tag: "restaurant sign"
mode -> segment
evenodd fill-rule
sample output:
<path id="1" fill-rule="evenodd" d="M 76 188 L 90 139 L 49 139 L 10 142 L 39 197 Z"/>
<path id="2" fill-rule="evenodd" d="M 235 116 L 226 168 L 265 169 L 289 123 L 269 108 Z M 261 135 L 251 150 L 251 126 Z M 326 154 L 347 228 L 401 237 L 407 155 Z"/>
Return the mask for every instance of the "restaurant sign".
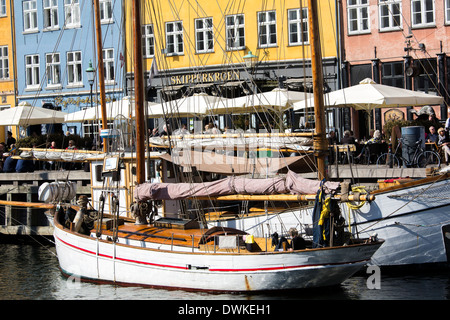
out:
<path id="1" fill-rule="evenodd" d="M 199 73 L 187 74 L 183 75 L 171 76 L 170 81 L 171 79 L 171 85 L 176 85 L 191 84 L 213 82 L 219 82 L 235 81 L 240 79 L 240 71 L 225 71 L 223 72 L 215 72 Z"/>

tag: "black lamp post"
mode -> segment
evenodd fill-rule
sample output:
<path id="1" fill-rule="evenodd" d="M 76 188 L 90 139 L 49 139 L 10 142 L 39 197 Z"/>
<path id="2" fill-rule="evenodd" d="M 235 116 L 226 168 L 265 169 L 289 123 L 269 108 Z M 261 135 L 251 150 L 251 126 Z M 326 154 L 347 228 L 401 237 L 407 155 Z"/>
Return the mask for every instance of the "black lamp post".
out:
<path id="1" fill-rule="evenodd" d="M 90 61 L 89 64 L 89 66 L 86 70 L 88 80 L 90 87 L 90 97 L 91 109 L 93 106 L 93 87 L 95 75 L 95 70 L 92 65 L 92 61 Z M 94 140 L 94 122 L 95 120 L 92 121 L 91 131 L 91 135 Z"/>

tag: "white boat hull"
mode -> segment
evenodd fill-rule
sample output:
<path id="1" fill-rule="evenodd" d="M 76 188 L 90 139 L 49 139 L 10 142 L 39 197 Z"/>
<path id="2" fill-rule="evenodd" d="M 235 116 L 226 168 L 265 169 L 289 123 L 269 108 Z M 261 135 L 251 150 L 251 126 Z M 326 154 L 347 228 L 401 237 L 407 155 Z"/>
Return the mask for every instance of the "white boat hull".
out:
<path id="1" fill-rule="evenodd" d="M 351 232 L 364 238 L 369 237 L 375 233 L 385 242 L 371 259 L 371 264 L 382 266 L 399 266 L 434 263 L 448 263 L 450 248 L 446 243 L 446 239 L 450 239 L 450 235 L 446 226 L 450 226 L 450 190 L 449 179 L 422 185 L 376 194 L 375 200 L 366 204 L 358 210 L 350 210 L 346 204 L 341 204 L 341 210 L 342 214 L 351 227 Z M 299 229 L 303 226 L 311 224 L 312 218 L 312 207 L 295 211 L 288 211 L 278 214 L 261 215 L 254 217 L 245 217 L 214 222 L 215 225 L 240 229 L 258 236 L 263 236 L 275 232 L 282 233 L 293 227 Z"/>
<path id="2" fill-rule="evenodd" d="M 382 247 L 374 256 L 371 263 L 381 266 L 412 265 L 434 263 L 449 263 L 446 252 L 445 226 L 450 224 L 450 190 L 449 179 L 433 183 L 377 194 L 374 202 L 365 205 L 358 210 L 350 213 L 346 205 L 344 215 L 350 218 L 350 223 L 357 226 L 352 228 L 353 233 L 359 232 L 362 237 L 376 233 L 381 238 L 386 240 Z"/>
<path id="3" fill-rule="evenodd" d="M 338 285 L 362 268 L 381 244 L 363 245 L 354 245 L 332 249 L 315 249 L 299 251 L 249 253 L 247 254 L 201 253 L 196 250 L 192 252 L 186 252 L 137 247 L 123 244 L 113 242 L 77 234 L 55 226 L 54 236 L 59 263 L 63 273 L 83 279 L 121 284 L 208 291 L 234 292 L 294 289 L 317 287 Z"/>

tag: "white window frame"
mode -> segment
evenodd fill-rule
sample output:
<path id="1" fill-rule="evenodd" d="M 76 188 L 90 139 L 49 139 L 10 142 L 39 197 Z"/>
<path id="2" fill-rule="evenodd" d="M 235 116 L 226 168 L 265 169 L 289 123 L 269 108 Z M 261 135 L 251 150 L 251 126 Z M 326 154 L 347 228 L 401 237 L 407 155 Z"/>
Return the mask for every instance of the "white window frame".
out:
<path id="1" fill-rule="evenodd" d="M 40 85 L 40 69 L 39 56 L 40 55 L 37 54 L 33 55 L 26 55 L 25 58 L 26 80 L 26 89 L 29 90 L 35 90 L 39 89 Z"/>
<path id="2" fill-rule="evenodd" d="M 154 57 L 155 43 L 154 31 L 154 27 L 153 24 L 142 25 L 142 43 L 143 57 L 146 58 L 150 58 Z"/>
<path id="3" fill-rule="evenodd" d="M 180 55 L 184 54 L 184 48 L 183 25 L 183 21 L 175 21 L 173 22 L 165 22 L 166 38 L 166 55 L 170 56 L 173 55 Z M 169 26 L 172 26 L 172 30 L 169 30 Z M 180 46 L 182 46 L 182 50 L 180 50 Z"/>
<path id="4" fill-rule="evenodd" d="M 6 0 L 0 0 L 0 17 L 6 17 L 7 15 Z"/>
<path id="5" fill-rule="evenodd" d="M 24 33 L 29 33 L 29 32 L 33 33 L 38 31 L 38 25 L 37 4 L 37 0 L 29 0 L 23 2 L 23 19 L 24 19 L 23 23 Z"/>
<path id="6" fill-rule="evenodd" d="M 211 16 L 207 18 L 199 18 L 194 20 L 195 30 L 195 35 L 196 53 L 209 53 L 214 52 L 214 41 L 213 20 Z"/>
<path id="7" fill-rule="evenodd" d="M 290 46 L 309 44 L 309 33 L 308 12 L 308 8 L 298 8 L 296 9 L 292 9 L 288 10 L 288 42 Z M 291 19 L 291 13 L 295 12 L 296 16 L 296 19 Z M 296 37 L 297 37 L 297 41 L 292 41 L 292 36 L 295 33 Z M 302 31 L 302 25 L 307 27 L 306 28 L 304 26 Z M 294 27 L 295 32 L 292 29 Z"/>
<path id="8" fill-rule="evenodd" d="M 434 0 L 411 0 L 411 26 L 414 28 L 428 27 L 435 26 L 435 21 L 436 17 L 435 12 L 435 5 Z M 432 21 L 426 22 L 422 22 L 427 20 L 427 17 L 430 12 L 432 15 Z M 432 5 L 432 9 L 430 10 L 426 10 L 426 6 L 427 4 L 431 4 Z M 416 5 L 420 5 L 420 10 L 416 12 L 415 9 L 416 9 Z M 417 22 L 417 17 L 420 17 L 421 22 Z"/>
<path id="9" fill-rule="evenodd" d="M 80 9 L 79 0 L 64 0 L 64 12 L 65 22 L 64 24 L 66 28 L 77 28 L 81 26 L 80 17 Z"/>
<path id="10" fill-rule="evenodd" d="M 60 53 L 48 53 L 50 54 L 46 54 L 46 72 L 47 84 L 47 88 L 50 89 L 60 88 L 61 86 L 61 66 Z"/>
<path id="11" fill-rule="evenodd" d="M 100 15 L 101 23 L 104 24 L 112 23 L 113 21 L 113 17 L 112 0 L 99 0 L 100 11 Z"/>
<path id="12" fill-rule="evenodd" d="M 81 51 L 70 51 L 72 52 L 67 52 L 67 75 L 68 87 L 78 87 L 83 86 L 82 79 L 83 72 L 82 67 L 82 55 Z"/>
<path id="13" fill-rule="evenodd" d="M 257 22 L 258 24 L 258 47 L 260 48 L 273 47 L 277 46 L 277 35 L 276 10 L 266 11 L 258 12 L 257 16 L 258 16 Z M 276 28 L 273 33 L 272 27 Z M 274 42 L 272 36 L 276 37 Z M 272 16 L 274 18 L 272 21 Z"/>
<path id="14" fill-rule="evenodd" d="M 445 13 L 445 23 L 446 25 L 450 24 L 450 0 L 446 0 L 444 1 Z"/>
<path id="15" fill-rule="evenodd" d="M 59 28 L 58 9 L 58 1 L 56 0 L 43 0 L 43 9 L 44 29 L 47 30 L 54 30 Z"/>
<path id="16" fill-rule="evenodd" d="M 379 0 L 379 27 L 380 31 L 385 31 L 402 30 L 402 0 Z M 382 24 L 385 17 L 388 21 L 388 26 L 383 26 Z M 398 13 L 394 15 L 394 11 L 397 6 L 398 8 Z M 385 13 L 383 9 L 387 9 L 387 15 L 382 15 Z M 395 25 L 398 19 L 398 25 Z"/>
<path id="17" fill-rule="evenodd" d="M 8 46 L 0 46 L 0 80 L 6 80 L 10 78 L 9 69 L 9 51 Z"/>
<path id="18" fill-rule="evenodd" d="M 356 34 L 363 34 L 370 33 L 370 11 L 369 0 L 347 0 L 347 17 L 348 33 L 349 35 Z M 352 29 L 352 21 L 356 21 L 357 25 L 357 29 Z M 352 12 L 356 13 L 356 18 L 352 19 Z M 366 26 L 363 25 L 366 23 Z"/>
<path id="19" fill-rule="evenodd" d="M 115 83 L 115 76 L 114 69 L 115 65 L 114 56 L 114 48 L 106 48 L 108 49 L 103 49 L 103 54 L 104 74 L 104 78 L 106 85 L 110 85 Z"/>
<path id="20" fill-rule="evenodd" d="M 225 17 L 226 25 L 226 40 L 227 50 L 242 50 L 246 48 L 245 41 L 245 18 L 244 14 L 236 14 L 234 15 L 228 15 Z"/>

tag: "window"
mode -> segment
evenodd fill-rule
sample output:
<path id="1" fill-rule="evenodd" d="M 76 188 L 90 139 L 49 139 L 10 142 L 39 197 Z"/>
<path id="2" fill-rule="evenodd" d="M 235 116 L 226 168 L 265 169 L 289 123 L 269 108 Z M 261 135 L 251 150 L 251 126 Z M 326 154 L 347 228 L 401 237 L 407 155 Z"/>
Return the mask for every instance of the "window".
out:
<path id="1" fill-rule="evenodd" d="M 238 50 L 245 49 L 245 37 L 244 14 L 236 14 L 234 15 L 226 16 L 226 32 L 227 50 Z"/>
<path id="2" fill-rule="evenodd" d="M 149 58 L 154 56 L 155 42 L 154 36 L 153 25 L 149 24 L 150 25 L 146 25 L 142 26 L 142 44 L 143 54 L 144 58 Z"/>
<path id="3" fill-rule="evenodd" d="M 110 23 L 113 21 L 112 6 L 112 0 L 101 0 L 99 1 L 100 11 L 100 17 L 101 23 Z"/>
<path id="4" fill-rule="evenodd" d="M 288 23 L 289 41 L 289 45 L 299 45 L 310 42 L 308 37 L 309 33 L 308 28 L 308 11 L 306 7 L 301 9 L 296 9 L 288 10 Z"/>
<path id="5" fill-rule="evenodd" d="M 369 17 L 369 5 L 368 0 L 347 0 L 348 20 L 348 30 L 349 34 L 367 33 L 370 32 Z"/>
<path id="6" fill-rule="evenodd" d="M 81 53 L 80 51 L 76 51 L 74 52 L 68 52 L 67 55 L 68 80 L 68 85 L 82 85 L 82 72 Z"/>
<path id="7" fill-rule="evenodd" d="M 61 84 L 60 71 L 60 55 L 61 54 L 57 53 L 46 54 L 46 59 L 47 87 L 58 86 L 58 88 Z"/>
<path id="8" fill-rule="evenodd" d="M 212 18 L 203 18 L 195 20 L 195 26 L 196 48 L 196 53 L 202 53 L 213 52 L 214 46 Z"/>
<path id="9" fill-rule="evenodd" d="M 27 55 L 25 57 L 26 77 L 26 81 L 27 89 L 38 89 L 40 84 L 40 72 L 39 59 L 39 55 Z"/>
<path id="10" fill-rule="evenodd" d="M 170 55 L 184 54 L 183 37 L 183 25 L 181 21 L 171 22 L 166 23 L 166 53 Z"/>
<path id="11" fill-rule="evenodd" d="M 401 15 L 401 0 L 379 0 L 379 10 L 380 26 L 380 30 L 384 31 L 391 30 L 397 30 L 401 29 L 402 24 Z"/>
<path id="12" fill-rule="evenodd" d="M 44 0 L 43 2 L 44 16 L 44 28 L 49 29 L 53 29 L 58 28 L 58 5 L 57 0 Z"/>
<path id="13" fill-rule="evenodd" d="M 3 17 L 7 15 L 6 8 L 6 0 L 0 0 L 0 17 Z"/>
<path id="14" fill-rule="evenodd" d="M 412 26 L 414 27 L 435 26 L 434 5 L 434 0 L 412 0 L 411 3 Z"/>
<path id="15" fill-rule="evenodd" d="M 71 28 L 80 26 L 80 13 L 79 0 L 64 0 L 65 25 L 67 27 L 71 27 Z"/>
<path id="16" fill-rule="evenodd" d="M 437 82 L 437 58 L 430 58 L 428 59 L 424 59 L 416 60 L 416 66 L 420 69 L 420 73 L 414 80 L 414 87 L 416 91 L 421 91 L 432 94 L 437 94 L 437 88 L 435 85 Z"/>
<path id="17" fill-rule="evenodd" d="M 0 46 L 0 79 L 4 80 L 5 79 L 9 79 L 9 63 L 8 50 L 8 46 Z"/>
<path id="18" fill-rule="evenodd" d="M 236 15 L 232 15 L 226 16 L 226 36 L 227 50 L 239 50 L 245 48 L 245 36 L 244 15 L 242 14 L 238 14 Z"/>
<path id="19" fill-rule="evenodd" d="M 445 23 L 448 24 L 450 23 L 450 0 L 445 0 Z"/>
<path id="20" fill-rule="evenodd" d="M 32 0 L 30 1 L 25 1 L 23 2 L 24 32 L 34 32 L 38 31 L 37 18 L 37 5 L 36 0 Z"/>
<path id="21" fill-rule="evenodd" d="M 105 49 L 103 50 L 103 54 L 104 72 L 105 82 L 114 82 L 115 78 L 114 67 L 114 49 L 112 48 L 110 49 Z"/>
<path id="22" fill-rule="evenodd" d="M 387 85 L 400 88 L 404 88 L 404 63 L 401 61 L 397 62 L 386 62 L 382 64 L 382 84 Z"/>
<path id="23" fill-rule="evenodd" d="M 268 11 L 266 12 L 258 12 L 258 26 L 259 44 L 258 42 L 259 47 L 263 47 L 276 46 L 277 42 L 276 29 L 276 11 Z"/>

